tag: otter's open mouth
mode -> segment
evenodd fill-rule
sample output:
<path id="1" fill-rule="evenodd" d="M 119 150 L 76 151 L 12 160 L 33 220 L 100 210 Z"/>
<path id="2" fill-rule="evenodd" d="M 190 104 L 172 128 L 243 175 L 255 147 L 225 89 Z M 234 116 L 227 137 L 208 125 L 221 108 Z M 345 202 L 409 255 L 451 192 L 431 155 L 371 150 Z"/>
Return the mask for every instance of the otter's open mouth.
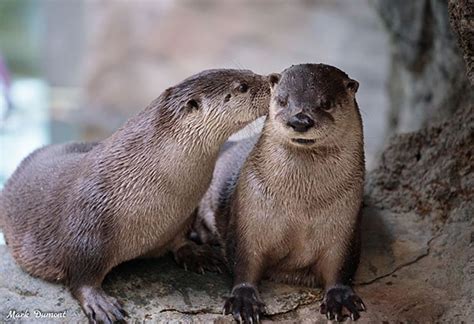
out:
<path id="1" fill-rule="evenodd" d="M 297 139 L 292 139 L 292 142 L 305 145 L 310 145 L 315 143 L 315 140 L 308 139 L 296 138 Z"/>

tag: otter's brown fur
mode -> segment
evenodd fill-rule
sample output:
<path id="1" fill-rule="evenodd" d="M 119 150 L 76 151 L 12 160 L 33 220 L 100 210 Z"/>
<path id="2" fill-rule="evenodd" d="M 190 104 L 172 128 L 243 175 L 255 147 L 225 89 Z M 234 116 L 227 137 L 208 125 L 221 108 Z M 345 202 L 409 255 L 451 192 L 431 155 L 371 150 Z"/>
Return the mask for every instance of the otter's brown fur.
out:
<path id="1" fill-rule="evenodd" d="M 342 308 L 346 307 L 353 318 L 357 318 L 363 304 L 350 287 L 351 279 L 357 267 L 359 256 L 359 228 L 364 176 L 364 159 L 362 123 L 355 97 L 358 84 L 339 69 L 322 64 L 306 64 L 294 66 L 284 71 L 279 82 L 272 89 L 270 112 L 260 136 L 242 141 L 226 152 L 218 160 L 211 185 L 199 207 L 199 218 L 218 235 L 223 243 L 234 274 L 234 287 L 232 295 L 225 305 L 226 311 L 247 322 L 258 321 L 261 309 L 257 286 L 261 279 L 267 277 L 274 280 L 290 283 L 310 285 L 321 284 L 326 288 L 326 297 L 321 310 L 331 318 L 342 319 Z"/>
<path id="2" fill-rule="evenodd" d="M 189 217 L 208 187 L 220 147 L 231 134 L 268 111 L 270 92 L 268 78 L 243 70 L 229 70 L 222 69 L 202 72 L 165 91 L 143 111 L 131 119 L 109 138 L 97 143 L 77 143 L 49 146 L 39 149 L 26 158 L 7 182 L 1 194 L 0 212 L 7 242 L 17 262 L 30 274 L 48 280 L 65 282 L 78 300 L 91 321 L 110 322 L 123 319 L 124 312 L 116 300 L 102 292 L 101 284 L 106 274 L 119 263 L 145 255 L 160 255 L 169 250 L 178 250 L 186 244 L 184 237 L 191 221 Z"/>

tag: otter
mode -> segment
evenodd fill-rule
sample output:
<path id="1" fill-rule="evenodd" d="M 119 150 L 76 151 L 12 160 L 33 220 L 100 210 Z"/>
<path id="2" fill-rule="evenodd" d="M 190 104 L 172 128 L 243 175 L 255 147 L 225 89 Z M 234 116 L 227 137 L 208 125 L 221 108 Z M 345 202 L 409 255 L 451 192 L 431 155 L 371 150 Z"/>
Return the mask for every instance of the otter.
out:
<path id="1" fill-rule="evenodd" d="M 359 83 L 349 77 L 346 73 L 332 66 L 321 64 L 304 64 L 293 66 L 283 71 L 280 77 L 274 76 L 271 87 L 272 96 L 269 113 L 260 136 L 240 141 L 221 155 L 216 165 L 212 182 L 198 209 L 196 225 L 201 239 L 205 243 L 215 236 L 222 244 L 233 274 L 234 284 L 231 295 L 224 304 L 224 312 L 233 314 L 236 320 L 248 323 L 258 322 L 264 310 L 257 287 L 262 278 L 293 284 L 325 286 L 325 295 L 320 311 L 330 319 L 342 320 L 346 310 L 354 320 L 359 318 L 359 312 L 365 310 L 363 302 L 351 287 L 351 280 L 358 266 L 360 245 L 359 232 L 365 170 L 362 121 L 355 97 Z"/>
<path id="2" fill-rule="evenodd" d="M 123 320 L 128 315 L 116 299 L 106 294 L 101 287 L 105 275 L 114 267 L 122 262 L 140 257 L 158 256 L 172 250 L 178 259 L 183 256 L 192 258 L 193 254 L 186 236 L 192 220 L 190 216 L 209 186 L 220 148 L 231 134 L 268 112 L 270 89 L 269 77 L 258 75 L 246 70 L 216 69 L 199 73 L 166 90 L 145 109 L 130 119 L 110 137 L 97 143 L 75 143 L 47 146 L 37 150 L 24 159 L 5 185 L 0 197 L 0 216 L 6 240 L 18 264 L 31 275 L 50 281 L 65 283 L 91 322 L 110 323 Z"/>

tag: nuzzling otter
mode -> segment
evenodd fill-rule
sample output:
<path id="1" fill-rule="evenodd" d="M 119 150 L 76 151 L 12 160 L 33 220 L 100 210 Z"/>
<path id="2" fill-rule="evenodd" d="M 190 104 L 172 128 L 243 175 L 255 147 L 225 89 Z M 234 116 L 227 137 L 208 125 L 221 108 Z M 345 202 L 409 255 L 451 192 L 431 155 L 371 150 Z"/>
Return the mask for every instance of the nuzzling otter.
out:
<path id="1" fill-rule="evenodd" d="M 191 221 L 190 216 L 209 185 L 220 147 L 232 133 L 268 112 L 270 93 L 269 78 L 244 70 L 215 69 L 197 74 L 166 90 L 144 110 L 130 120 L 110 137 L 98 143 L 76 143 L 48 146 L 37 150 L 25 158 L 6 184 L 0 196 L 0 214 L 6 239 L 16 261 L 30 274 L 51 281 L 65 282 L 91 321 L 109 323 L 124 319 L 126 313 L 116 299 L 106 294 L 101 287 L 105 275 L 115 266 L 125 261 L 143 256 L 158 256 L 171 249 L 178 255 L 191 256 L 185 236 Z"/>

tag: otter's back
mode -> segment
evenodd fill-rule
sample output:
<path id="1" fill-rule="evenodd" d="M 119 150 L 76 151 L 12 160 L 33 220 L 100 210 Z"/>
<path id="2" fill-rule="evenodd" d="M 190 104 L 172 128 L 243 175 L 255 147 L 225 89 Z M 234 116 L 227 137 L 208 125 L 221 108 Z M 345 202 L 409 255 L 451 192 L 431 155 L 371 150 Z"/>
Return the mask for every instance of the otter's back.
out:
<path id="1" fill-rule="evenodd" d="M 209 228 L 213 228 L 217 227 L 219 233 L 225 233 L 229 217 L 228 212 L 229 205 L 242 168 L 248 156 L 257 142 L 260 135 L 241 140 L 235 143 L 231 146 L 229 141 L 228 147 L 221 155 L 218 160 L 215 167 L 211 184 L 199 207 L 199 218 L 205 222 Z"/>
<path id="2" fill-rule="evenodd" d="M 0 198 L 0 211 L 1 223 L 7 243 L 18 262 L 28 269 L 28 265 L 32 259 L 46 258 L 47 252 L 42 250 L 48 246 L 61 244 L 55 241 L 56 233 L 61 230 L 61 226 L 59 214 L 64 209 L 62 204 L 66 200 L 65 189 L 73 184 L 75 178 L 77 178 L 79 162 L 97 143 L 67 143 L 67 144 L 47 146 L 36 150 L 24 159 L 6 183 Z M 30 269 L 33 274 L 41 269 Z M 36 266 L 43 264 L 37 261 Z"/>

